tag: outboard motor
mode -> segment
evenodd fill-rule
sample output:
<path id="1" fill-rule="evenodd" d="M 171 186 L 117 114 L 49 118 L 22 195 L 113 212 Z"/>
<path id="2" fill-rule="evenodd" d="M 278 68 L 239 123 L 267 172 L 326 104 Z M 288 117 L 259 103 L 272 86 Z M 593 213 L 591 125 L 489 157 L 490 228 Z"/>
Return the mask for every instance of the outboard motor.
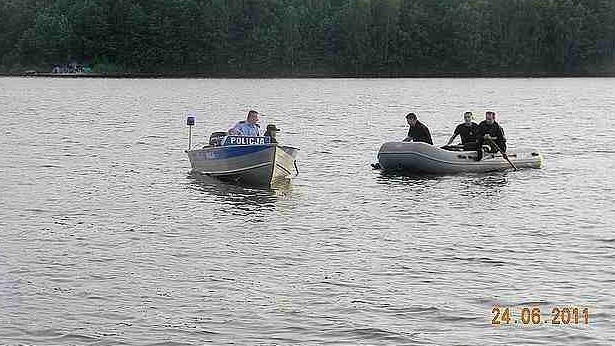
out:
<path id="1" fill-rule="evenodd" d="M 214 132 L 210 135 L 209 144 L 209 145 L 214 146 L 220 146 L 223 138 L 229 134 L 225 131 L 217 131 L 219 132 Z"/>

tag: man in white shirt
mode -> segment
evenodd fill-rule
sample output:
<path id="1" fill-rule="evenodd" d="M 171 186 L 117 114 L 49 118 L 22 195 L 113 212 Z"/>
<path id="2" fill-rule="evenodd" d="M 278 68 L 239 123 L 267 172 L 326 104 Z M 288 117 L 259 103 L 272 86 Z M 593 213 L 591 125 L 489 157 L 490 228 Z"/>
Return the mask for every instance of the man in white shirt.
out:
<path id="1" fill-rule="evenodd" d="M 241 121 L 236 124 L 233 128 L 229 129 L 229 134 L 238 136 L 255 137 L 262 136 L 262 132 L 258 123 L 259 121 L 259 112 L 252 110 L 250 110 L 245 121 Z"/>

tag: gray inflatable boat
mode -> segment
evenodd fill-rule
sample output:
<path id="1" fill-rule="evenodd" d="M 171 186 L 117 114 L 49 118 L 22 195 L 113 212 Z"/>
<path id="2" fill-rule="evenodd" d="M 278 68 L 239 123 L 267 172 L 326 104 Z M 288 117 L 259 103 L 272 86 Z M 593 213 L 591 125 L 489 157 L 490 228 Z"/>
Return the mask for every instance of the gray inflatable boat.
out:
<path id="1" fill-rule="evenodd" d="M 385 171 L 400 171 L 412 173 L 450 174 L 468 172 L 484 172 L 508 170 L 514 167 L 499 153 L 492 153 L 484 152 L 482 160 L 476 161 L 477 151 L 460 151 L 446 150 L 423 142 L 387 142 L 382 145 L 378 153 L 378 160 L 381 169 Z M 541 152 L 536 149 L 522 152 L 507 152 L 507 156 L 517 169 L 530 168 L 542 168 L 544 159 Z"/>

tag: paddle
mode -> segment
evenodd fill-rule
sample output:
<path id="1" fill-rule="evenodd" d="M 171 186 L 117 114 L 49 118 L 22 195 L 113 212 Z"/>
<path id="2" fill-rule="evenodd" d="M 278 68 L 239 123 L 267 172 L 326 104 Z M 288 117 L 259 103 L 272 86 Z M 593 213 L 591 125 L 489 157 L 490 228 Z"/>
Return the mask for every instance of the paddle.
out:
<path id="1" fill-rule="evenodd" d="M 499 147 L 491 137 L 487 135 L 486 137 L 485 135 L 485 140 L 487 140 L 496 150 L 500 152 L 502 156 L 512 167 L 515 172 L 517 170 L 516 166 L 512 163 L 508 157 L 508 155 L 499 148 Z"/>

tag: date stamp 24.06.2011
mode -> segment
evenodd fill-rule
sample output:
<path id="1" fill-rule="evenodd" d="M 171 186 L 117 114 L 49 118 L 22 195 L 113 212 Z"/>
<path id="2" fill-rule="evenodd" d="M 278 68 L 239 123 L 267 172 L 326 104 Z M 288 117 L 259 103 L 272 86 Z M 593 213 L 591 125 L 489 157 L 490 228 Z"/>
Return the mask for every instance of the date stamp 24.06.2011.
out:
<path id="1" fill-rule="evenodd" d="M 547 324 L 552 325 L 588 325 L 590 322 L 590 308 L 581 306 L 556 306 L 545 309 L 538 306 L 522 306 L 518 307 L 498 306 L 497 305 L 492 307 L 492 316 L 491 323 L 493 326 L 510 325 L 543 325 Z M 546 314 L 544 311 L 548 311 Z"/>

